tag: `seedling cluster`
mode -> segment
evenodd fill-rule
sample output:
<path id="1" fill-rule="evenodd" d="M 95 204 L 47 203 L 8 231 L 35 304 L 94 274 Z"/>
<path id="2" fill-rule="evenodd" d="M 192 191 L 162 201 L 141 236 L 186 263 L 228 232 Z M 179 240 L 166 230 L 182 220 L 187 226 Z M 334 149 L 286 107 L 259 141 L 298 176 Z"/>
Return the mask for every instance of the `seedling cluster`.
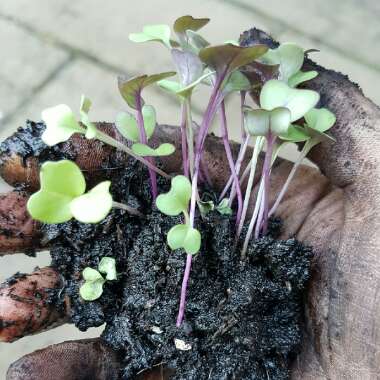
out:
<path id="1" fill-rule="evenodd" d="M 160 42 L 171 56 L 175 71 L 139 76 L 132 78 L 119 77 L 118 83 L 119 91 L 132 112 L 123 112 L 116 116 L 115 126 L 126 142 L 117 140 L 97 129 L 88 116 L 91 104 L 89 99 L 82 96 L 79 121 L 67 105 L 59 105 L 41 112 L 47 128 L 41 139 L 51 146 L 67 140 L 76 132 L 88 139 L 97 139 L 125 152 L 146 166 L 149 172 L 152 197 L 158 209 L 169 217 L 183 214 L 184 222 L 171 228 L 166 237 L 170 249 L 183 249 L 187 255 L 177 322 L 177 326 L 181 325 L 185 310 L 187 288 L 193 257 L 201 250 L 201 234 L 196 228 L 196 213 L 203 217 L 212 210 L 234 217 L 236 222 L 236 243 L 241 242 L 241 257 L 243 261 L 250 241 L 267 233 L 269 217 L 275 214 L 297 169 L 310 150 L 317 144 L 325 140 L 334 140 L 325 132 L 335 124 L 335 117 L 329 110 L 316 108 L 320 97 L 317 92 L 297 87 L 319 75 L 316 71 L 301 71 L 307 52 L 296 44 L 285 43 L 271 50 L 264 44 L 243 47 L 233 40 L 213 47 L 198 31 L 210 21 L 206 18 L 199 19 L 184 15 L 174 22 L 174 38 L 168 25 L 146 25 L 142 32 L 130 34 L 130 40 L 136 42 Z M 135 215 L 140 215 L 139 211 L 129 206 L 114 202 L 109 192 L 110 182 L 104 181 L 85 194 L 85 180 L 78 167 L 73 162 L 65 161 L 43 163 L 41 170 L 41 189 L 29 199 L 28 209 L 33 218 L 46 223 L 62 223 L 73 217 L 84 223 L 97 223 L 108 214 L 112 206 L 122 208 Z M 167 142 L 153 148 L 149 142 L 156 128 L 156 112 L 153 106 L 146 104 L 142 96 L 143 90 L 153 84 L 176 97 L 180 105 L 180 125 L 183 174 L 173 178 L 156 166 L 156 157 L 173 154 L 175 147 Z M 230 177 L 220 195 L 218 204 L 201 201 L 200 179 L 207 178 L 208 173 L 202 162 L 205 141 L 217 113 L 219 117 L 219 127 L 230 172 Z M 272 168 L 283 146 L 290 142 L 303 144 L 302 149 L 273 205 L 268 204 Z M 240 123 L 241 138 L 238 158 L 234 159 L 230 144 L 226 113 L 226 98 L 236 95 L 240 97 L 241 117 Z M 80 291 L 85 300 L 97 299 L 101 294 L 104 278 L 98 271 L 87 267 L 82 275 L 86 281 Z M 209 86 L 210 95 L 198 128 L 193 127 L 192 98 L 197 86 Z M 172 180 L 169 193 L 158 195 L 157 174 Z M 256 192 L 252 189 L 257 176 L 259 156 L 263 152 L 264 159 Z M 247 167 L 241 167 L 249 151 L 251 156 Z M 244 192 L 241 185 L 248 177 L 247 185 Z M 242 236 L 244 224 L 248 224 L 246 235 Z M 250 204 L 254 204 L 252 212 L 248 214 Z"/>

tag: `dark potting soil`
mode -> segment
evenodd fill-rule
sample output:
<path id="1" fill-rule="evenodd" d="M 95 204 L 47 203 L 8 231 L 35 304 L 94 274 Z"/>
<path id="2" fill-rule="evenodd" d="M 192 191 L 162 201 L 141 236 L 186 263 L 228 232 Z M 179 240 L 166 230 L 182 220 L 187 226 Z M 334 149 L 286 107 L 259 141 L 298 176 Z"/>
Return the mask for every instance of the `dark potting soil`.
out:
<path id="1" fill-rule="evenodd" d="M 133 379 L 136 374 L 160 364 L 176 369 L 172 380 L 275 379 L 289 379 L 289 364 L 297 353 L 301 338 L 303 291 L 309 276 L 311 250 L 294 239 L 284 241 L 276 240 L 281 224 L 272 221 L 271 234 L 250 244 L 246 261 L 243 265 L 239 259 L 239 253 L 233 250 L 234 223 L 232 218 L 211 213 L 205 219 L 197 218 L 197 226 L 202 234 L 202 250 L 194 257 L 188 293 L 185 320 L 181 329 L 175 326 L 186 253 L 180 250 L 172 252 L 166 244 L 166 232 L 181 219 L 166 216 L 151 207 L 151 198 L 145 170 L 132 161 L 128 168 L 113 179 L 112 192 L 115 200 L 137 206 L 147 215 L 145 219 L 132 216 L 117 209 L 98 225 L 86 225 L 74 221 L 59 225 L 44 226 L 45 239 L 50 241 L 53 264 L 65 278 L 65 286 L 56 295 L 63 304 L 64 297 L 70 297 L 72 322 L 81 330 L 107 323 L 102 337 L 107 344 L 119 351 L 124 359 L 121 379 Z M 85 302 L 78 295 L 82 270 L 88 266 L 95 269 L 103 256 L 112 256 L 117 260 L 118 280 L 106 283 L 101 298 L 93 302 Z M 169 184 L 161 180 L 159 187 L 161 192 L 169 190 Z"/>

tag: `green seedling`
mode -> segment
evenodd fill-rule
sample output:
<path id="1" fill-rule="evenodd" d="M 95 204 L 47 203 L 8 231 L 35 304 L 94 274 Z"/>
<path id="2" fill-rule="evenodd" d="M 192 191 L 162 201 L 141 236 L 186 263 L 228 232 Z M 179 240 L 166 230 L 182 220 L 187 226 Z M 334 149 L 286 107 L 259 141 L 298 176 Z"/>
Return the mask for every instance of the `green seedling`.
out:
<path id="1" fill-rule="evenodd" d="M 270 49 L 261 59 L 263 63 L 274 65 L 279 65 L 279 79 L 293 87 L 295 87 L 304 82 L 312 79 L 318 75 L 317 71 L 302 72 L 301 69 L 304 63 L 305 51 L 299 46 L 292 43 L 285 43 L 274 49 Z"/>
<path id="2" fill-rule="evenodd" d="M 159 42 L 163 44 L 170 49 L 173 47 L 178 46 L 177 42 L 171 39 L 171 31 L 169 26 L 164 24 L 159 24 L 155 25 L 148 25 L 143 27 L 143 31 L 139 33 L 130 33 L 129 38 L 132 42 L 139 43 L 150 42 L 152 41 Z"/>
<path id="3" fill-rule="evenodd" d="M 80 288 L 79 292 L 82 298 L 87 301 L 93 301 L 101 297 L 103 291 L 103 287 L 106 281 L 112 281 L 117 280 L 116 263 L 115 259 L 111 257 L 103 257 L 100 262 L 98 266 L 98 270 L 87 267 L 82 271 L 82 276 L 85 281 L 83 285 Z M 106 274 L 105 279 L 101 273 Z"/>
<path id="4" fill-rule="evenodd" d="M 132 149 L 134 153 L 140 156 L 157 157 L 162 156 L 166 156 L 170 155 L 174 153 L 175 149 L 174 145 L 173 145 L 169 143 L 164 143 L 159 146 L 159 147 L 154 149 L 144 144 L 138 143 L 136 143 L 132 145 Z"/>
<path id="5" fill-rule="evenodd" d="M 199 252 L 201 241 L 201 236 L 198 230 L 192 227 L 189 222 L 189 216 L 187 210 L 191 195 L 191 184 L 187 177 L 179 175 L 173 178 L 170 191 L 166 194 L 162 194 L 157 197 L 156 204 L 158 209 L 165 214 L 171 216 L 176 216 L 183 212 L 185 219 L 185 224 L 182 224 L 172 227 L 168 234 L 168 244 L 171 249 L 183 248 L 187 254 L 193 255 Z"/>
<path id="6" fill-rule="evenodd" d="M 291 88 L 285 83 L 278 80 L 270 80 L 263 86 L 260 96 L 260 105 L 263 110 L 272 110 L 278 107 L 284 107 L 288 108 L 291 114 L 291 118 L 290 121 L 293 122 L 301 118 L 319 102 L 319 95 L 316 91 Z"/>
<path id="7" fill-rule="evenodd" d="M 87 130 L 80 125 L 71 109 L 65 104 L 61 104 L 47 109 L 42 112 L 41 116 L 46 126 L 46 128 L 42 135 L 42 139 L 47 145 L 52 146 L 56 144 L 67 141 L 75 133 L 85 134 Z"/>
<path id="8" fill-rule="evenodd" d="M 190 32 L 195 33 L 206 25 L 211 20 L 207 18 L 195 18 L 189 15 L 186 16 L 183 16 L 178 18 L 174 23 L 173 28 L 179 39 L 181 47 L 185 50 L 191 51 L 193 52 L 197 52 L 197 44 L 194 44 L 193 41 L 189 35 Z"/>
<path id="9" fill-rule="evenodd" d="M 323 141 L 334 141 L 333 138 L 325 133 L 328 130 L 336 123 L 336 117 L 332 112 L 324 108 L 318 109 L 314 108 L 305 114 L 305 123 L 303 128 L 299 126 L 292 126 L 292 127 L 285 136 L 281 136 L 282 139 L 294 142 L 304 142 L 304 145 L 297 160 L 294 164 L 288 177 L 278 195 L 274 204 L 269 212 L 269 216 L 273 215 L 276 211 L 284 196 L 299 166 L 313 147 Z"/>
<path id="10" fill-rule="evenodd" d="M 139 134 L 139 143 L 147 145 L 148 143 L 148 138 L 144 121 L 144 116 L 143 111 L 144 101 L 142 97 L 142 93 L 143 89 L 162 80 L 171 76 L 175 75 L 175 72 L 165 72 L 163 73 L 148 75 L 142 75 L 129 79 L 122 77 L 118 77 L 118 84 L 121 95 L 130 107 L 136 110 L 137 123 Z M 155 200 L 158 194 L 156 172 L 149 166 L 149 173 L 151 185 L 151 189 L 153 200 Z M 155 167 L 153 158 L 151 156 L 146 160 L 154 167 Z M 129 119 L 124 117 L 124 122 Z M 131 123 L 131 118 L 129 120 Z"/>
<path id="11" fill-rule="evenodd" d="M 128 112 L 122 112 L 117 115 L 115 124 L 118 130 L 123 137 L 130 141 L 135 143 L 140 141 L 140 134 L 138 125 L 135 116 Z M 144 127 L 147 139 L 149 140 L 153 134 L 156 126 L 156 113 L 154 107 L 149 105 L 144 105 L 142 108 L 142 112 L 144 124 Z"/>
<path id="12" fill-rule="evenodd" d="M 111 181 L 103 181 L 85 194 L 86 184 L 85 179 L 80 169 L 74 162 L 67 160 L 62 160 L 55 162 L 46 162 L 41 166 L 40 175 L 40 181 L 41 185 L 40 190 L 29 198 L 27 205 L 27 210 L 34 219 L 49 224 L 53 224 L 66 222 L 73 218 L 84 223 L 97 223 L 104 219 L 115 205 L 109 190 Z M 122 208 L 135 215 L 141 215 L 138 211 L 124 204 Z"/>
<path id="13" fill-rule="evenodd" d="M 221 200 L 221 202 L 214 208 L 222 215 L 232 215 L 233 213 L 233 211 L 229 204 L 229 199 L 225 198 Z"/>
<path id="14" fill-rule="evenodd" d="M 96 139 L 106 144 L 114 147 L 133 157 L 155 172 L 166 178 L 170 178 L 170 176 L 166 173 L 147 160 L 135 154 L 129 147 L 96 128 L 94 124 L 89 121 L 88 113 L 92 102 L 84 96 L 82 96 L 80 109 L 81 121 L 82 125 L 77 121 L 73 112 L 67 105 L 60 105 L 46 109 L 42 113 L 42 119 L 46 125 L 46 129 L 41 137 L 44 143 L 51 146 L 67 141 L 75 132 L 86 136 L 87 139 Z"/>

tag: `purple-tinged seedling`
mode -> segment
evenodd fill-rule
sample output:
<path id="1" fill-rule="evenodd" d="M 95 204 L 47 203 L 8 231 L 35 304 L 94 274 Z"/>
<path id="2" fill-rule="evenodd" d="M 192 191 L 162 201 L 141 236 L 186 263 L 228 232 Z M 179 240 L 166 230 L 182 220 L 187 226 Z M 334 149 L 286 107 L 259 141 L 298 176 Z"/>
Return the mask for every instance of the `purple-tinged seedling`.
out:
<path id="1" fill-rule="evenodd" d="M 137 124 L 139 131 L 139 143 L 147 145 L 148 140 L 144 123 L 143 109 L 144 103 L 142 96 L 143 89 L 161 80 L 169 77 L 175 75 L 175 72 L 164 72 L 164 73 L 149 75 L 142 75 L 128 79 L 123 77 L 119 77 L 118 80 L 119 91 L 124 99 L 131 108 L 136 110 L 137 118 Z M 153 199 L 156 199 L 158 193 L 157 188 L 156 172 L 149 167 L 149 172 L 151 184 L 151 188 Z M 154 165 L 154 160 L 150 156 L 147 161 Z"/>

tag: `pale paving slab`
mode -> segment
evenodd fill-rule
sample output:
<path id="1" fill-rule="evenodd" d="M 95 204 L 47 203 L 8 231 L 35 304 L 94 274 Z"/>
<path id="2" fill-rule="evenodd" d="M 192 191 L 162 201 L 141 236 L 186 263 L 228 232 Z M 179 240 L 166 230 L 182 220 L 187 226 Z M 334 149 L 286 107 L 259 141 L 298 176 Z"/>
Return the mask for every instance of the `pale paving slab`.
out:
<path id="1" fill-rule="evenodd" d="M 254 0 L 219 0 L 222 2 L 237 7 L 257 17 L 262 17 L 263 21 L 271 22 L 287 28 L 298 34 L 302 34 L 316 41 L 322 41 L 325 45 L 335 49 L 349 59 L 361 62 L 380 70 L 380 64 L 378 59 L 380 51 L 380 25 L 378 21 L 380 14 L 378 1 L 340 0 L 331 1 L 313 0 Z"/>
<path id="2" fill-rule="evenodd" d="M 235 8 L 216 0 L 205 0 L 183 1 L 161 0 L 157 2 L 142 0 L 132 7 L 130 2 L 118 1 L 85 0 L 74 2 L 68 2 L 64 0 L 39 0 L 38 5 L 27 0 L 3 0 L 0 4 L 0 14 L 6 15 L 49 37 L 53 43 L 63 43 L 80 50 L 114 66 L 121 67 L 129 73 L 152 71 L 152 60 L 162 71 L 171 65 L 169 56 L 162 53 L 162 46 L 155 44 L 137 46 L 128 40 L 128 33 L 140 31 L 144 25 L 161 23 L 172 24 L 176 18 L 185 14 L 191 14 L 197 17 L 211 17 L 211 23 L 204 28 L 205 34 L 213 43 L 221 43 L 225 40 L 238 37 L 241 31 L 255 25 L 276 34 L 278 29 L 276 24 L 263 20 L 259 17 Z"/>
<path id="3" fill-rule="evenodd" d="M 24 100 L 30 97 L 34 90 L 37 88 L 59 68 L 69 57 L 68 53 L 54 48 L 50 45 L 12 24 L 6 21 L 0 20 L 0 46 L 4 47 L 2 53 L 0 68 L 0 111 L 4 119 Z"/>

